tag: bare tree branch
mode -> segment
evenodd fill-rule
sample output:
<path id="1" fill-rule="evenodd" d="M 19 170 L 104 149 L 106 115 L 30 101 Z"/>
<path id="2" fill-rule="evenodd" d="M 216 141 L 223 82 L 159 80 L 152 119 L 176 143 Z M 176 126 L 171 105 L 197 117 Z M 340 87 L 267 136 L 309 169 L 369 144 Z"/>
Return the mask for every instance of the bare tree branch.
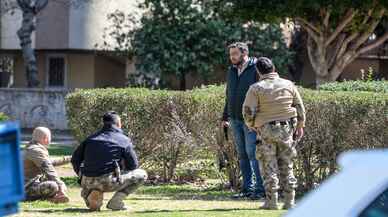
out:
<path id="1" fill-rule="evenodd" d="M 382 36 L 380 37 L 376 40 L 369 44 L 368 44 L 361 48 L 359 50 L 357 53 L 358 55 L 366 52 L 373 49 L 378 47 L 384 43 L 384 42 L 388 40 L 388 32 L 386 33 Z"/>
<path id="2" fill-rule="evenodd" d="M 338 25 L 336 29 L 331 35 L 328 39 L 325 44 L 325 46 L 329 46 L 337 37 L 346 27 L 353 19 L 355 15 L 356 15 L 358 11 L 353 9 L 349 9 L 346 14 L 342 19 L 341 23 Z"/>
<path id="3" fill-rule="evenodd" d="M 325 10 L 323 12 L 325 15 L 324 21 L 323 23 L 326 29 L 327 27 L 328 29 L 331 14 L 331 10 L 329 9 Z"/>
<path id="4" fill-rule="evenodd" d="M 313 52 L 314 41 L 316 43 L 309 34 L 308 36 L 307 41 L 307 46 L 308 56 L 311 64 L 315 72 L 316 70 L 317 72 L 318 67 L 318 63 L 316 62 L 316 58 Z"/>
<path id="5" fill-rule="evenodd" d="M 344 32 L 337 37 L 337 41 L 335 47 L 333 47 L 332 52 L 331 51 L 327 57 L 328 61 L 328 67 L 329 69 L 332 68 L 335 63 L 336 58 L 339 53 L 339 51 L 343 43 L 346 38 L 346 34 Z"/>
<path id="6" fill-rule="evenodd" d="M 304 19 L 300 17 L 296 17 L 295 20 L 299 22 L 299 23 L 303 25 L 306 30 L 308 29 L 312 31 L 316 35 L 321 35 L 322 33 L 318 28 L 311 23 Z"/>
<path id="7" fill-rule="evenodd" d="M 319 35 L 315 32 L 313 32 L 315 31 L 308 26 L 310 25 L 305 25 L 307 24 L 301 21 L 298 21 L 301 26 L 306 30 L 309 36 L 311 36 L 312 39 L 316 42 L 320 41 L 319 40 Z"/>
<path id="8" fill-rule="evenodd" d="M 385 12 L 385 9 L 381 9 L 376 17 L 372 19 L 370 23 L 366 25 L 368 26 L 364 33 L 357 38 L 355 42 L 351 47 L 350 49 L 356 50 L 360 48 L 360 46 L 366 42 L 370 36 L 374 31 L 378 25 Z"/>
<path id="9" fill-rule="evenodd" d="M 351 42 L 359 36 L 359 33 L 358 32 L 354 32 L 354 33 L 345 39 L 341 46 L 340 50 L 339 50 L 336 58 L 337 62 L 345 53 L 348 47 L 348 46 L 350 43 Z"/>

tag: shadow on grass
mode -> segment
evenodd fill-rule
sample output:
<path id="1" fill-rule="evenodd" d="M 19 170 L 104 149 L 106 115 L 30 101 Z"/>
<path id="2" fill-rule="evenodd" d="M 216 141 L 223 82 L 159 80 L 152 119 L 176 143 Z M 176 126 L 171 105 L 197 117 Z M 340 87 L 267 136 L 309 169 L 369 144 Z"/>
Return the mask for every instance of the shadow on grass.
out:
<path id="1" fill-rule="evenodd" d="M 152 198 L 163 200 L 189 200 L 222 201 L 228 201 L 233 200 L 231 197 L 233 193 L 229 191 L 225 191 L 225 190 L 218 187 L 203 188 L 195 187 L 191 185 L 160 185 L 156 186 L 147 186 L 139 189 L 135 194 L 140 195 L 152 196 Z M 130 198 L 137 200 L 143 200 L 140 198 L 136 198 Z M 143 198 L 146 200 L 147 198 Z"/>
<path id="2" fill-rule="evenodd" d="M 223 209 L 217 208 L 215 209 L 188 209 L 178 210 L 152 210 L 136 211 L 133 213 L 175 213 L 194 212 L 216 212 L 237 211 L 254 211 L 259 209 L 251 208 L 225 208 Z M 114 212 L 109 210 L 104 210 L 97 212 L 93 212 L 88 209 L 84 208 L 67 208 L 63 209 L 27 209 L 23 210 L 23 212 L 40 213 L 48 214 L 59 213 L 99 213 Z"/>
<path id="3" fill-rule="evenodd" d="M 187 212 L 218 212 L 237 211 L 255 211 L 259 209 L 251 208 L 225 208 L 223 209 L 217 208 L 215 209 L 193 209 L 175 210 L 149 210 L 139 211 L 135 211 L 135 213 L 173 213 L 178 212 L 182 213 Z"/>
<path id="4" fill-rule="evenodd" d="M 43 213 L 49 214 L 50 213 L 56 213 L 60 212 L 69 213 L 90 213 L 92 212 L 88 209 L 84 208 L 68 208 L 62 209 L 58 208 L 56 209 L 24 209 L 23 212 Z"/>

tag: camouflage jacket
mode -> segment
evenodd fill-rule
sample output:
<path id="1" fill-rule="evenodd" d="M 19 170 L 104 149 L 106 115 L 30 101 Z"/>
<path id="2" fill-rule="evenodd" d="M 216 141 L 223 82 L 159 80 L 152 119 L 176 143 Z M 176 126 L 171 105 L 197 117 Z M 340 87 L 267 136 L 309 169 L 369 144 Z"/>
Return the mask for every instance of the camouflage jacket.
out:
<path id="1" fill-rule="evenodd" d="M 295 117 L 297 117 L 298 122 L 297 127 L 305 127 L 305 109 L 300 95 L 295 85 L 291 81 L 280 78 L 277 73 L 271 73 L 262 76 L 258 82 L 252 85 L 248 91 L 246 98 L 243 105 L 243 116 L 246 124 L 251 128 L 259 129 L 263 125 L 272 121 L 283 121 Z"/>

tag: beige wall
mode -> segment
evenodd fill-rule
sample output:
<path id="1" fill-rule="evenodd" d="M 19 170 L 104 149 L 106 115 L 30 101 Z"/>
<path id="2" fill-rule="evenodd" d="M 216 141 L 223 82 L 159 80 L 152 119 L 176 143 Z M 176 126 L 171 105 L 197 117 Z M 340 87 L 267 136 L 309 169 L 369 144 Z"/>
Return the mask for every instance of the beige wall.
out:
<path id="1" fill-rule="evenodd" d="M 55 55 L 65 56 L 66 69 L 65 76 L 66 81 L 65 82 L 66 88 L 74 89 L 75 88 L 91 88 L 95 87 L 95 78 L 94 74 L 95 66 L 94 54 L 65 54 L 49 53 L 40 51 L 36 53 L 37 57 L 38 71 L 38 77 L 40 81 L 40 85 L 39 87 L 43 88 L 47 86 L 47 82 L 46 78 L 47 72 L 47 64 L 48 56 Z M 24 62 L 21 55 L 15 55 L 14 76 L 14 87 L 26 87 L 27 85 L 24 66 Z"/>
<path id="2" fill-rule="evenodd" d="M 24 63 L 23 59 L 21 55 L 15 55 L 14 58 L 14 87 L 27 87 L 27 83 L 26 78 Z M 45 73 L 46 67 L 46 59 L 45 61 L 46 56 L 45 53 L 40 52 L 36 52 L 36 56 L 38 71 L 38 78 L 40 82 L 39 88 L 40 87 L 45 87 L 46 83 L 46 75 L 45 77 L 46 71 Z"/>
<path id="3" fill-rule="evenodd" d="M 95 76 L 94 72 L 95 68 L 95 61 L 94 54 L 71 54 L 67 55 L 67 66 L 68 64 L 67 73 L 67 78 L 68 88 L 94 88 L 95 86 Z"/>
<path id="4" fill-rule="evenodd" d="M 99 88 L 108 87 L 125 87 L 126 85 L 127 80 L 126 73 L 126 63 L 119 62 L 118 60 L 104 56 L 96 56 L 95 59 L 95 87 Z"/>

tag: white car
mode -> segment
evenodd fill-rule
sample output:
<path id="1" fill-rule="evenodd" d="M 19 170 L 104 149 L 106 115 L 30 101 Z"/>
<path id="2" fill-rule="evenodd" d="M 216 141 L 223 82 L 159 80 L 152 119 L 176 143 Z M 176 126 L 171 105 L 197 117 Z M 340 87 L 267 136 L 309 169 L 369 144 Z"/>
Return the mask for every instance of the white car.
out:
<path id="1" fill-rule="evenodd" d="M 345 153 L 338 158 L 338 162 L 341 167 L 341 171 L 324 182 L 320 187 L 308 194 L 298 202 L 296 207 L 286 214 L 285 217 L 388 217 L 388 150 L 376 150 L 372 151 L 354 151 Z"/>

